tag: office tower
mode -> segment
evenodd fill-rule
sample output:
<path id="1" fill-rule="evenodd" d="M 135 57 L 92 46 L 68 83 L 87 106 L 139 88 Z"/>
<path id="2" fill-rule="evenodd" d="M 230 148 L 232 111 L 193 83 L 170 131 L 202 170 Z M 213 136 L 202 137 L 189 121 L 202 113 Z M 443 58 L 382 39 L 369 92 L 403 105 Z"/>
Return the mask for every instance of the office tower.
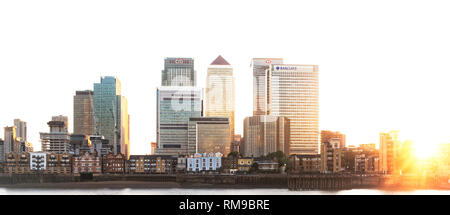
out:
<path id="1" fill-rule="evenodd" d="M 267 102 L 268 102 L 268 114 L 270 115 L 287 117 L 290 121 L 290 154 L 319 154 L 319 97 L 318 74 L 318 65 L 278 64 L 271 64 L 269 71 Z"/>
<path id="2" fill-rule="evenodd" d="M 379 167 L 381 172 L 387 174 L 392 174 L 396 173 L 397 169 L 397 164 L 396 166 L 397 160 L 398 150 L 400 142 L 398 139 L 398 131 L 391 131 L 387 133 L 383 133 L 385 132 L 380 133 L 379 154 L 379 160 L 380 164 Z"/>
<path id="3" fill-rule="evenodd" d="M 196 73 L 194 69 L 194 59 L 190 58 L 165 58 L 164 63 L 164 70 L 162 70 L 162 86 L 196 86 Z"/>
<path id="4" fill-rule="evenodd" d="M 270 77 L 268 71 L 271 64 L 283 64 L 283 58 L 253 58 L 251 64 L 253 71 L 253 116 L 262 115 L 268 115 L 268 97 L 269 81 Z"/>
<path id="5" fill-rule="evenodd" d="M 189 118 L 194 117 L 202 117 L 202 90 L 195 87 L 186 87 L 162 86 L 162 87 L 157 88 L 157 139 L 158 148 L 156 150 L 156 155 L 178 155 L 180 154 L 185 155 L 189 154 L 188 143 L 188 128 Z"/>
<path id="6" fill-rule="evenodd" d="M 290 140 L 290 124 L 289 120 L 285 117 L 281 117 L 265 115 L 258 115 L 260 116 L 246 117 L 244 120 L 244 132 L 243 136 L 244 142 L 243 146 L 241 146 L 241 150 L 245 156 L 256 157 L 266 156 L 267 154 L 272 153 L 277 151 L 281 151 L 286 154 L 289 154 Z"/>
<path id="7" fill-rule="evenodd" d="M 42 144 L 41 150 L 45 152 L 52 152 L 60 154 L 66 152 L 68 153 L 70 150 L 70 136 L 68 130 L 68 116 L 53 116 L 51 121 L 47 123 L 49 127 L 49 133 L 43 132 L 40 133 L 41 144 Z"/>
<path id="8" fill-rule="evenodd" d="M 90 90 L 83 91 L 76 91 L 76 94 L 73 99 L 73 103 L 74 107 L 73 111 L 74 129 L 74 134 L 80 134 L 89 135 L 94 134 L 94 92 Z"/>
<path id="9" fill-rule="evenodd" d="M 341 140 L 338 138 L 332 138 L 327 141 L 322 143 L 321 144 L 321 172 L 324 173 L 334 173 L 342 171 L 342 148 L 340 148 L 341 144 Z"/>
<path id="10" fill-rule="evenodd" d="M 220 152 L 221 154 L 228 155 L 230 152 L 231 137 L 230 136 L 230 122 L 228 117 L 190 117 L 188 125 L 188 146 L 189 154 L 202 153 L 215 153 Z"/>
<path id="11" fill-rule="evenodd" d="M 16 132 L 17 138 L 20 138 L 20 141 L 27 141 L 27 123 L 24 121 L 19 120 L 21 119 L 14 119 L 14 126 L 16 126 Z"/>
<path id="12" fill-rule="evenodd" d="M 235 131 L 235 99 L 234 84 L 233 69 L 229 63 L 221 56 L 219 55 L 211 64 L 208 68 L 206 82 L 206 91 L 205 95 L 206 105 L 205 116 L 210 117 L 228 117 L 230 122 L 230 139 L 232 139 L 234 135 Z"/>
<path id="13" fill-rule="evenodd" d="M 129 157 L 129 126 L 128 103 L 126 97 L 121 95 L 121 83 L 117 77 L 106 76 L 101 78 L 100 83 L 94 83 L 94 128 L 95 134 L 104 136 L 113 146 L 113 154 L 121 153 Z"/>
<path id="14" fill-rule="evenodd" d="M 320 143 L 329 142 L 330 139 L 335 138 L 339 138 L 340 140 L 341 145 L 338 147 L 343 148 L 345 148 L 346 144 L 346 135 L 341 133 L 337 131 L 321 130 L 320 137 Z"/>

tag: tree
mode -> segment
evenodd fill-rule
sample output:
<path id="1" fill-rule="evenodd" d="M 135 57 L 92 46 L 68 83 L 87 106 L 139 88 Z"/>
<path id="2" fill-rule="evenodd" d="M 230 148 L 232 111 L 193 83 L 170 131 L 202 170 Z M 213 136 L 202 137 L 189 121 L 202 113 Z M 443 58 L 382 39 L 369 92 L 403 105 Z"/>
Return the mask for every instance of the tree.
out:
<path id="1" fill-rule="evenodd" d="M 233 151 L 235 152 L 230 152 L 227 157 L 230 157 L 239 158 L 240 156 L 239 152 Z"/>
<path id="2" fill-rule="evenodd" d="M 266 157 L 269 159 L 274 160 L 278 162 L 280 167 L 283 166 L 288 163 L 289 158 L 281 151 L 276 151 L 278 152 L 269 153 Z"/>

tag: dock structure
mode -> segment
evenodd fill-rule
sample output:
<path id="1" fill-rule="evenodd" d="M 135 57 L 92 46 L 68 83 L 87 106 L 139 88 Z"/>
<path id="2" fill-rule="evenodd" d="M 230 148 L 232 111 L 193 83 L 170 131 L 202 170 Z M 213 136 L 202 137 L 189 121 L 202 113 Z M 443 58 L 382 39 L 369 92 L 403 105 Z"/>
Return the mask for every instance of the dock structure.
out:
<path id="1" fill-rule="evenodd" d="M 345 175 L 323 174 L 314 174 L 310 175 L 297 175 L 288 177 L 288 189 L 291 190 L 337 190 L 352 189 L 353 185 L 352 180 L 352 176 Z"/>

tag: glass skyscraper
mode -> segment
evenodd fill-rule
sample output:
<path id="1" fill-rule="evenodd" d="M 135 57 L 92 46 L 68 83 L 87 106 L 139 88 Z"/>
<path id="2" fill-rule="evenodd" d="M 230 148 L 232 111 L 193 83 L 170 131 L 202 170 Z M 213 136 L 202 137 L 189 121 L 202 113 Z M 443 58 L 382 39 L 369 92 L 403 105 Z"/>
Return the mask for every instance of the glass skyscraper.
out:
<path id="1" fill-rule="evenodd" d="M 202 117 L 202 92 L 201 88 L 191 87 L 164 86 L 157 88 L 157 141 L 158 147 L 156 150 L 156 154 L 161 155 L 176 155 L 180 154 L 187 155 L 193 152 L 188 147 L 188 128 L 189 118 L 194 117 Z"/>
<path id="2" fill-rule="evenodd" d="M 164 62 L 164 70 L 162 70 L 162 86 L 196 86 L 196 73 L 194 69 L 194 59 L 190 58 L 166 58 Z"/>
<path id="3" fill-rule="evenodd" d="M 251 64 L 253 71 L 253 116 L 262 115 L 267 115 L 268 113 L 268 90 L 270 86 L 267 85 L 271 82 L 267 82 L 270 78 L 268 74 L 268 69 L 271 64 L 283 64 L 283 58 L 253 58 Z"/>
<path id="4" fill-rule="evenodd" d="M 230 147 L 232 139 L 229 135 L 230 133 L 230 125 L 228 117 L 191 117 L 189 121 L 188 136 L 188 146 L 191 154 L 196 153 L 215 153 L 220 152 L 221 154 L 228 155 L 230 152 Z"/>
<path id="5" fill-rule="evenodd" d="M 100 83 L 94 83 L 94 127 L 95 133 L 104 136 L 113 146 L 113 153 L 121 153 L 128 157 L 129 157 L 129 119 L 127 101 L 125 97 L 121 95 L 121 83 L 117 77 L 106 76 L 101 78 Z"/>
<path id="6" fill-rule="evenodd" d="M 94 131 L 94 92 L 90 90 L 86 90 L 84 91 L 76 91 L 76 95 L 75 95 L 73 100 L 74 110 L 73 115 L 74 125 L 74 134 L 78 134 L 91 135 L 95 134 Z"/>
<path id="7" fill-rule="evenodd" d="M 205 104 L 206 104 L 205 115 L 207 117 L 228 117 L 230 122 L 230 139 L 232 139 L 234 135 L 235 129 L 235 98 L 233 70 L 231 66 L 222 56 L 218 56 L 211 64 L 208 68 L 206 81 Z M 222 152 L 222 154 L 228 155 L 227 154 Z"/>

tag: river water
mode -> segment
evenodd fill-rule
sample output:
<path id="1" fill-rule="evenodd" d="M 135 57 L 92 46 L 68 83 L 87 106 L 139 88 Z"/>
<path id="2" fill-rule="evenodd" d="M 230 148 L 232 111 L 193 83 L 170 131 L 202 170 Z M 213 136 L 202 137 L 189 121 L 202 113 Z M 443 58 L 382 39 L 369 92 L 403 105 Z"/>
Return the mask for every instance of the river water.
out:
<path id="1" fill-rule="evenodd" d="M 222 195 L 450 195 L 450 190 L 410 190 L 406 191 L 370 189 L 358 189 L 335 191 L 290 191 L 287 189 L 183 189 L 179 188 L 167 189 L 93 189 L 29 189 L 7 188 L 0 188 L 0 195 L 215 195 L 219 194 Z"/>

